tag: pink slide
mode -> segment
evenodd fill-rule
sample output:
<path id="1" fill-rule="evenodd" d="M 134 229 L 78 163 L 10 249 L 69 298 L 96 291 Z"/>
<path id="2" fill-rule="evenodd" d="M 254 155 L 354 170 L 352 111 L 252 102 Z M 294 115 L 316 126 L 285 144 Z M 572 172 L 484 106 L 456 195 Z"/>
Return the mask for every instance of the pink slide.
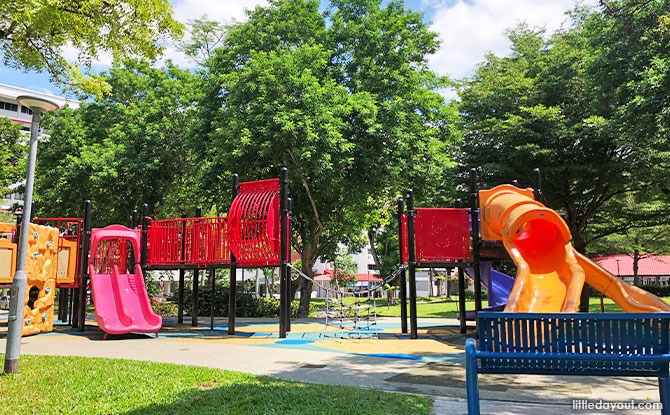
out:
<path id="1" fill-rule="evenodd" d="M 158 333 L 162 325 L 162 318 L 153 312 L 147 292 L 140 265 L 136 264 L 132 273 L 127 269 L 129 263 L 135 258 L 139 260 L 139 231 L 126 228 L 120 225 L 112 225 L 105 228 L 93 230 L 91 238 L 91 250 L 89 268 L 97 324 L 105 333 L 105 340 L 109 334 L 122 334 L 134 332 L 149 333 Z"/>

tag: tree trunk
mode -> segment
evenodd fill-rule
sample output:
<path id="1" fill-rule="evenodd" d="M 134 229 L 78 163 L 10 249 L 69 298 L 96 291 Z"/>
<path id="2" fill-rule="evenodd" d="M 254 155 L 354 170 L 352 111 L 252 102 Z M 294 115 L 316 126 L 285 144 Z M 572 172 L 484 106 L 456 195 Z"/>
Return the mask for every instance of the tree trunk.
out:
<path id="1" fill-rule="evenodd" d="M 590 300 L 589 293 L 591 289 L 585 282 L 580 297 L 580 301 L 578 309 L 579 312 L 589 312 L 589 302 Z M 585 253 L 585 245 L 584 241 L 583 236 L 579 231 L 571 230 L 573 234 L 573 238 L 574 248 L 580 253 Z"/>
<path id="2" fill-rule="evenodd" d="M 311 300 L 311 294 L 313 285 L 312 281 L 302 278 L 298 278 L 298 284 L 300 291 L 300 301 L 298 311 L 298 317 L 304 318 L 309 316 L 309 307 Z M 303 251 L 301 253 L 302 266 L 301 271 L 306 275 L 313 279 L 313 268 L 316 258 L 314 258 L 314 245 L 306 243 L 303 247 Z"/>
<path id="3" fill-rule="evenodd" d="M 639 273 L 639 262 L 640 258 L 638 249 L 634 249 L 633 264 L 633 273 L 634 285 L 636 286 L 640 286 L 641 284 Z"/>

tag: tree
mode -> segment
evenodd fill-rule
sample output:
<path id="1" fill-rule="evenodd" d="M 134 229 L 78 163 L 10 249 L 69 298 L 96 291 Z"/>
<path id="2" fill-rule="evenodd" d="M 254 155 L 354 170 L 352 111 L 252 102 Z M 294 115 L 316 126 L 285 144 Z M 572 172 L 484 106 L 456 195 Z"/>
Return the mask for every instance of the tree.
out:
<path id="1" fill-rule="evenodd" d="M 488 55 L 472 79 L 465 82 L 461 92 L 465 139 L 460 160 L 464 167 L 481 166 L 486 185 L 494 185 L 517 178 L 530 182 L 530 169 L 536 166 L 542 167 L 545 203 L 564 213 L 577 250 L 584 253 L 589 241 L 635 225 L 643 217 L 656 219 L 655 225 L 668 220 L 660 205 L 647 202 L 663 199 L 662 185 L 667 178 L 668 148 L 664 125 L 658 122 L 663 110 L 652 109 L 639 85 L 645 77 L 643 68 L 659 59 L 665 59 L 668 35 L 653 30 L 649 19 L 634 37 L 604 13 L 586 9 L 574 11 L 575 26 L 544 40 L 540 33 L 523 25 L 510 32 L 513 54 L 503 58 Z M 624 195 L 636 195 L 640 202 L 635 209 L 621 210 L 619 202 Z M 643 32 L 658 49 L 658 56 L 650 56 L 641 38 Z M 654 98 L 655 104 L 667 109 L 666 96 Z M 580 310 L 589 304 L 583 300 Z"/>
<path id="2" fill-rule="evenodd" d="M 127 223 L 133 210 L 145 202 L 149 204 L 152 213 L 172 217 L 176 216 L 195 199 L 199 187 L 192 169 L 197 167 L 192 161 L 189 133 L 197 120 L 195 104 L 197 95 L 195 79 L 191 73 L 169 65 L 162 69 L 151 68 L 147 63 L 127 62 L 125 68 L 115 68 L 109 71 L 109 82 L 112 87 L 112 95 L 102 100 L 84 103 L 76 110 L 67 109 L 48 114 L 44 123 L 50 129 L 50 136 L 39 151 L 36 178 L 36 192 L 41 211 L 58 216 L 80 216 L 84 199 L 91 199 L 94 209 L 94 221 L 99 224 Z"/>
<path id="3" fill-rule="evenodd" d="M 4 1 L 0 3 L 0 49 L 5 65 L 24 70 L 47 71 L 54 81 L 85 89 L 98 95 L 109 91 L 103 77 L 82 74 L 78 66 L 70 63 L 64 56 L 64 48 L 71 47 L 76 49 L 78 62 L 87 68 L 104 54 L 110 54 L 116 64 L 130 58 L 155 59 L 164 48 L 158 42 L 164 36 L 175 38 L 181 36 L 183 26 L 173 19 L 169 2 L 165 0 L 122 0 L 118 1 L 96 0 L 92 1 L 84 0 L 36 0 L 28 2 Z"/>
<path id="4" fill-rule="evenodd" d="M 24 139 L 21 134 L 21 125 L 13 122 L 7 118 L 0 118 L 0 194 L 4 194 L 10 189 L 7 187 L 17 182 L 23 177 L 25 177 L 25 161 L 27 150 Z"/>
<path id="5" fill-rule="evenodd" d="M 396 192 L 412 180 L 420 185 L 443 175 L 448 161 L 440 151 L 446 149 L 452 138 L 446 110 L 439 95 L 432 91 L 444 81 L 427 69 L 426 58 L 438 46 L 434 33 L 428 31 L 419 14 L 406 11 L 400 1 L 392 1 L 382 8 L 379 0 L 333 1 L 325 14 L 319 13 L 319 2 L 312 0 L 273 0 L 268 7 L 259 7 L 249 13 L 249 21 L 229 27 L 222 47 L 207 62 L 208 100 L 202 106 L 208 110 L 203 128 L 211 132 L 203 142 L 208 163 L 203 177 L 214 203 L 227 185 L 222 179 L 235 169 L 245 179 L 276 176 L 281 165 L 289 168 L 294 211 L 292 220 L 294 248 L 301 254 L 303 272 L 311 277 L 313 265 L 318 256 L 333 254 L 338 241 L 358 239 L 364 230 L 379 223 L 382 211 L 391 209 Z M 301 284 L 300 315 L 307 314 L 312 284 L 305 279 Z"/>

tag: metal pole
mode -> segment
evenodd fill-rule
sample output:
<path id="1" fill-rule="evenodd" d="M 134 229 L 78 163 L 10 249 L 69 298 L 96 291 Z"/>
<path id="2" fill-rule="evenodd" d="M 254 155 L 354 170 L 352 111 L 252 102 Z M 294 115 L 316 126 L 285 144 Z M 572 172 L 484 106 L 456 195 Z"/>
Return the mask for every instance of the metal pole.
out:
<path id="1" fill-rule="evenodd" d="M 408 245 L 409 294 L 410 302 L 410 339 L 418 339 L 417 314 L 417 306 L 416 302 L 417 298 L 416 285 L 416 269 L 415 246 L 414 223 L 416 212 L 414 209 L 413 190 L 409 189 L 407 192 L 407 223 Z"/>
<path id="2" fill-rule="evenodd" d="M 228 304 L 228 335 L 235 335 L 236 300 L 236 295 L 237 285 L 236 287 L 237 264 L 236 259 L 232 251 L 230 251 L 229 293 Z M 233 174 L 232 178 L 231 197 L 231 206 L 237 196 L 238 196 L 240 188 L 238 174 Z"/>
<path id="3" fill-rule="evenodd" d="M 131 229 L 137 229 L 139 223 L 138 218 L 138 211 L 139 210 L 135 209 L 132 211 L 131 222 Z"/>
<path id="4" fill-rule="evenodd" d="M 291 232 L 290 227 L 292 211 L 293 198 L 287 197 L 286 232 L 285 236 L 286 240 L 286 245 L 287 253 L 286 251 L 287 264 L 290 264 L 291 262 Z M 286 292 L 289 293 L 289 298 L 287 301 L 287 308 L 286 329 L 289 333 L 291 330 L 291 306 L 292 302 L 290 298 L 292 280 L 291 279 L 291 268 L 287 265 L 286 267 Z M 288 188 L 287 190 L 287 194 L 288 196 Z"/>
<path id="5" fill-rule="evenodd" d="M 542 202 L 541 175 L 540 169 L 539 168 L 535 168 L 534 170 L 533 168 L 533 180 L 534 196 L 536 200 Z"/>
<path id="6" fill-rule="evenodd" d="M 460 327 L 460 333 L 465 334 L 467 330 L 466 321 L 466 311 L 465 288 L 465 275 L 464 268 L 465 264 L 460 264 L 458 267 L 458 279 L 459 305 L 460 317 L 459 321 Z M 462 203 L 461 199 L 456 199 L 456 207 L 461 209 Z"/>
<path id="7" fill-rule="evenodd" d="M 141 246 L 141 251 L 140 253 L 141 257 L 140 264 L 142 269 L 143 275 L 146 275 L 147 270 L 148 254 L 148 233 L 149 221 L 148 215 L 149 211 L 147 202 L 142 205 L 142 215 Z"/>
<path id="8" fill-rule="evenodd" d="M 408 333 L 407 316 L 407 274 L 405 270 L 402 270 L 400 274 L 399 286 L 400 290 L 399 295 L 401 319 L 401 333 Z M 404 202 L 402 198 L 398 198 L 397 201 L 398 228 L 399 248 L 399 263 L 404 265 L 403 258 L 404 248 L 406 242 L 403 237 L 402 226 L 402 220 L 404 212 Z"/>
<path id="9" fill-rule="evenodd" d="M 22 224 L 17 255 L 17 264 L 12 286 L 8 322 L 8 330 L 4 368 L 4 372 L 10 374 L 19 373 L 20 350 L 23 325 L 23 316 L 27 279 L 25 270 L 26 256 L 28 252 L 28 242 L 32 203 L 39 128 L 41 113 L 46 110 L 59 108 L 55 104 L 45 101 L 41 103 L 39 99 L 35 102 L 29 99 L 21 100 L 22 96 L 17 98 L 23 106 L 30 106 L 33 111 L 31 128 L 29 154 L 28 160 Z M 52 107 L 45 105 L 49 103 Z"/>
<path id="10" fill-rule="evenodd" d="M 200 270 L 196 268 L 194 271 L 192 285 L 192 309 L 191 324 L 194 328 L 198 325 L 198 319 L 199 309 L 198 305 L 199 287 L 199 272 Z M 195 216 L 198 218 L 201 217 L 201 206 L 196 207 L 196 212 Z M 194 241 L 196 238 L 200 239 L 200 235 L 195 235 L 195 233 L 192 237 Z M 194 226 L 194 232 L 199 231 L 197 226 Z"/>
<path id="11" fill-rule="evenodd" d="M 280 329 L 279 338 L 286 338 L 287 331 L 289 330 L 290 318 L 290 307 L 291 303 L 290 294 L 290 284 L 288 276 L 287 257 L 287 241 L 286 234 L 287 230 L 288 206 L 288 168 L 282 167 L 280 174 Z"/>
<path id="12" fill-rule="evenodd" d="M 215 268 L 211 268 L 209 271 L 210 278 L 211 284 L 211 288 L 210 309 L 210 330 L 214 330 L 214 313 L 215 291 Z"/>
<path id="13" fill-rule="evenodd" d="M 85 326 L 87 291 L 89 272 L 89 260 L 90 240 L 92 231 L 91 218 L 91 203 L 88 199 L 85 203 L 83 224 L 82 243 L 81 242 L 82 250 L 80 260 L 80 277 L 78 301 L 77 314 L 77 324 L 78 331 L 84 331 Z"/>
<path id="14" fill-rule="evenodd" d="M 179 271 L 178 300 L 178 324 L 183 324 L 184 304 L 185 275 L 185 269 L 181 268 Z M 186 221 L 182 219 L 181 238 L 181 247 L 180 258 L 182 261 L 182 267 L 184 266 L 183 262 L 185 258 L 186 234 Z M 182 213 L 180 218 L 185 219 L 186 217 L 186 213 Z"/>
<path id="15" fill-rule="evenodd" d="M 476 169 L 471 168 L 470 173 L 471 211 L 470 209 L 471 221 L 472 253 L 473 253 L 473 268 L 475 307 L 476 314 L 482 309 L 481 277 L 480 256 L 479 222 L 478 198 L 477 187 L 477 178 Z"/>

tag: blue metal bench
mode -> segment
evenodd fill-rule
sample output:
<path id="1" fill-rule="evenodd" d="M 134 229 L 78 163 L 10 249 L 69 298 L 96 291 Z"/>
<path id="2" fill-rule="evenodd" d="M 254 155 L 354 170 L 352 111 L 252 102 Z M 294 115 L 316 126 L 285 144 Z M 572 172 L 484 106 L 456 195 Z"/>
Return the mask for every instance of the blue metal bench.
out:
<path id="1" fill-rule="evenodd" d="M 658 377 L 659 383 L 660 400 L 663 405 L 662 415 L 670 415 L 670 313 L 604 313 L 600 314 L 578 313 L 521 313 L 481 312 L 477 315 L 479 340 L 469 339 L 466 343 L 466 375 L 468 414 L 480 414 L 479 399 L 478 374 L 523 374 Z"/>

